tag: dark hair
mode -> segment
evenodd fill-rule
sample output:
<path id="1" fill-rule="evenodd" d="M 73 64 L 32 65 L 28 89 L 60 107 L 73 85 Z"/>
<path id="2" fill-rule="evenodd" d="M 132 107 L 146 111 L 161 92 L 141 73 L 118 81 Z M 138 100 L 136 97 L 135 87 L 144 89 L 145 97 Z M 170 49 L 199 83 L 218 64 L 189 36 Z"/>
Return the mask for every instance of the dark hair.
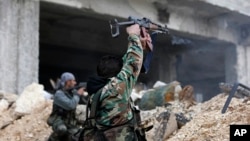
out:
<path id="1" fill-rule="evenodd" d="M 123 65 L 122 59 L 116 56 L 106 55 L 107 56 L 103 56 L 100 61 L 97 67 L 97 72 L 98 76 L 100 76 L 106 78 L 114 77 L 115 76 L 120 72 Z"/>

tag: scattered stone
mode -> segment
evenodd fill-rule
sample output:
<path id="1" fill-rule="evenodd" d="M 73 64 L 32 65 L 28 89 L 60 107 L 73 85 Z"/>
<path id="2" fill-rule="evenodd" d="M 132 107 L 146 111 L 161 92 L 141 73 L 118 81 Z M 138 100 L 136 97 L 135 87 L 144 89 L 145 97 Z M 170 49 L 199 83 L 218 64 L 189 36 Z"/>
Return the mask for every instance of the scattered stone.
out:
<path id="1" fill-rule="evenodd" d="M 222 114 L 221 111 L 228 96 L 227 94 L 219 94 L 210 100 L 203 103 L 196 103 L 187 107 L 184 102 L 192 99 L 189 94 L 192 96 L 190 87 L 181 90 L 186 92 L 187 97 L 182 99 L 174 94 L 174 100 L 168 102 L 162 106 L 156 106 L 150 110 L 145 110 L 141 111 L 141 115 L 142 121 L 150 121 L 149 125 L 154 125 L 152 129 L 145 133 L 148 141 L 198 141 L 202 140 L 219 141 L 229 141 L 229 128 L 231 124 L 250 124 L 250 103 L 249 99 L 238 99 L 234 97 L 230 103 L 226 113 Z M 47 141 L 50 134 L 51 134 L 52 130 L 47 124 L 47 119 L 51 113 L 53 100 L 46 100 L 42 94 L 43 88 L 41 85 L 33 84 L 26 88 L 24 92 L 18 97 L 17 101 L 1 112 L 0 117 L 0 140 L 7 141 Z M 77 109 L 77 118 L 84 121 L 86 107 L 83 105 L 79 105 Z M 18 100 L 20 104 L 25 102 L 29 103 L 27 108 L 19 107 L 24 114 L 20 116 L 15 116 L 15 113 L 18 106 L 17 102 Z M 4 96 L 5 94 L 0 93 L 1 101 L 6 108 L 6 101 L 9 102 Z M 164 100 L 169 100 L 164 93 L 163 96 Z M 21 98 L 21 95 L 26 93 L 26 97 Z M 176 88 L 175 90 L 171 90 L 171 92 L 176 93 Z M 165 86 L 157 88 L 163 89 Z"/>
<path id="2" fill-rule="evenodd" d="M 4 99 L 1 99 L 0 102 L 0 113 L 2 113 L 6 110 L 8 109 L 9 105 L 8 101 Z"/>
<path id="3" fill-rule="evenodd" d="M 171 136 L 168 140 L 169 141 L 179 141 L 177 140 L 192 141 L 208 140 L 213 141 L 228 141 L 229 139 L 229 129 L 230 125 L 235 124 L 250 124 L 250 102 L 243 103 L 243 100 L 234 97 L 232 100 L 226 113 L 222 114 L 221 111 L 223 107 L 228 96 L 228 95 L 223 94 L 219 94 L 208 101 L 198 105 L 191 107 L 190 108 L 194 110 L 194 115 L 192 120 L 186 124 L 179 130 L 173 134 Z"/>
<path id="4" fill-rule="evenodd" d="M 41 107 L 37 110 L 33 112 L 29 115 L 25 115 L 13 121 L 10 121 L 10 124 L 1 129 L 0 134 L 0 139 L 4 141 L 18 141 L 16 140 L 25 141 L 47 141 L 49 136 L 50 135 L 52 131 L 50 127 L 48 126 L 46 121 L 52 109 L 52 101 L 46 101 L 45 107 Z M 9 118 L 4 118 L 7 119 Z"/>
<path id="5" fill-rule="evenodd" d="M 15 94 L 7 93 L 5 93 L 4 98 L 5 99 L 9 102 L 10 106 L 11 105 L 17 100 L 19 96 Z"/>
<path id="6" fill-rule="evenodd" d="M 26 87 L 22 93 L 19 97 L 16 102 L 15 113 L 20 116 L 24 115 L 29 114 L 36 110 L 36 108 L 38 108 L 45 104 L 45 99 L 43 95 L 43 89 L 44 89 L 43 85 L 39 85 L 39 84 L 34 83 Z"/>

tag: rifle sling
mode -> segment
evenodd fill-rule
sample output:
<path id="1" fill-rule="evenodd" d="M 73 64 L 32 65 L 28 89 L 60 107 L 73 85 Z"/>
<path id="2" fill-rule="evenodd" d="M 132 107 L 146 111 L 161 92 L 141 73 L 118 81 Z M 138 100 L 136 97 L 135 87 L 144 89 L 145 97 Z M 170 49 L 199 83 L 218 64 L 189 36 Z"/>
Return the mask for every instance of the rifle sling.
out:
<path id="1" fill-rule="evenodd" d="M 91 104 L 91 108 L 90 115 L 91 118 L 95 118 L 97 109 L 98 104 L 99 106 L 99 101 L 101 94 L 101 92 L 97 92 L 93 97 L 93 99 L 91 100 L 93 100 Z"/>
<path id="2" fill-rule="evenodd" d="M 91 96 L 89 97 L 86 108 L 86 120 L 89 119 L 93 119 L 95 120 L 97 108 L 98 104 L 99 106 L 99 101 L 101 94 L 101 92 L 98 92 L 103 89 L 100 89 L 97 93 L 95 93 L 93 97 L 91 105 L 90 102 Z M 88 111 L 90 107 L 90 116 L 89 118 L 89 113 Z"/>

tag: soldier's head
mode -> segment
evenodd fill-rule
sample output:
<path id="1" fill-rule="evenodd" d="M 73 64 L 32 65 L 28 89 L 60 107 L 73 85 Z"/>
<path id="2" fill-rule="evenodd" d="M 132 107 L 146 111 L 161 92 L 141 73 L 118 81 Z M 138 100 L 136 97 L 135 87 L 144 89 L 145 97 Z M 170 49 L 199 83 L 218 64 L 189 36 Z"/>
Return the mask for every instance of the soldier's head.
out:
<path id="1" fill-rule="evenodd" d="M 65 89 L 69 89 L 73 88 L 76 84 L 75 77 L 72 73 L 68 72 L 64 72 L 61 76 L 61 86 Z"/>
<path id="2" fill-rule="evenodd" d="M 123 65 L 122 59 L 118 57 L 109 55 L 105 55 L 107 56 L 103 56 L 99 62 L 99 63 L 97 67 L 97 72 L 98 76 L 106 78 L 110 78 L 115 76 L 120 72 Z"/>

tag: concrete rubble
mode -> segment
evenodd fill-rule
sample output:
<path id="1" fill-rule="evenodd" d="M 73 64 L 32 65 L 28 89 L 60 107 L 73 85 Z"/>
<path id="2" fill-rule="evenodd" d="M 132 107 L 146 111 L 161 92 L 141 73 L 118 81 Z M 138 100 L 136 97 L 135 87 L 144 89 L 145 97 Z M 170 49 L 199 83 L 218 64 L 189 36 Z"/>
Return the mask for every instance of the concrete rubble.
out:
<path id="1" fill-rule="evenodd" d="M 218 95 L 214 97 L 210 100 L 206 102 L 199 104 L 196 106 L 190 108 L 190 110 L 193 110 L 195 114 L 193 117 L 194 118 L 179 130 L 172 135 L 168 141 L 186 140 L 189 141 L 203 140 L 218 141 L 228 141 L 229 139 L 229 131 L 230 125 L 237 124 L 250 124 L 250 101 L 246 101 L 242 99 L 239 99 L 234 97 L 231 102 L 226 112 L 227 113 L 221 114 L 222 107 L 223 107 L 228 96 L 229 95 L 222 94 L 218 94 Z"/>
<path id="2" fill-rule="evenodd" d="M 7 108 L 1 112 L 0 119 L 0 139 L 3 141 L 33 141 L 35 140 L 39 141 L 43 141 L 47 140 L 48 136 L 52 130 L 50 128 L 47 124 L 46 121 L 49 115 L 51 110 L 52 100 L 46 100 L 43 96 L 43 86 L 35 83 L 33 83 L 25 88 L 23 92 L 18 96 L 14 94 L 4 94 L 1 100 L 5 100 L 8 97 L 13 97 L 14 100 L 16 96 L 16 99 L 13 103 L 9 102 Z"/>
<path id="3" fill-rule="evenodd" d="M 190 97 L 183 97 L 181 92 L 185 91 L 186 96 L 188 88 L 190 91 L 190 86 L 174 90 L 181 85 L 177 81 L 160 87 L 165 87 L 174 86 L 173 93 L 178 92 L 175 96 L 179 97 L 169 100 L 168 88 L 164 95 L 157 93 L 160 95 L 165 97 L 164 101 L 168 100 L 167 104 L 163 101 L 161 104 L 147 110 L 141 111 L 142 120 L 144 124 L 153 125 L 153 128 L 146 133 L 147 139 L 150 141 L 176 141 L 180 140 L 191 141 L 201 140 L 220 141 L 224 141 L 229 140 L 229 128 L 231 124 L 250 124 L 250 101 L 248 101 L 234 97 L 231 102 L 225 114 L 221 114 L 222 107 L 223 107 L 228 95 L 223 93 L 218 95 L 207 101 L 202 103 L 194 103 L 193 99 L 190 100 Z M 20 96 L 0 91 L 0 137 L 1 141 L 46 141 L 52 131 L 50 127 L 47 125 L 46 121 L 52 109 L 52 99 L 46 99 L 43 94 L 43 86 L 35 83 L 33 83 L 25 88 L 25 89 Z M 77 109 L 77 119 L 84 121 L 86 105 L 79 105 Z M 189 107 L 184 103 L 190 103 Z M 140 98 L 143 99 L 143 94 Z M 185 118 L 183 119 L 177 119 L 179 118 Z M 184 121 L 183 123 L 179 121 Z"/>

